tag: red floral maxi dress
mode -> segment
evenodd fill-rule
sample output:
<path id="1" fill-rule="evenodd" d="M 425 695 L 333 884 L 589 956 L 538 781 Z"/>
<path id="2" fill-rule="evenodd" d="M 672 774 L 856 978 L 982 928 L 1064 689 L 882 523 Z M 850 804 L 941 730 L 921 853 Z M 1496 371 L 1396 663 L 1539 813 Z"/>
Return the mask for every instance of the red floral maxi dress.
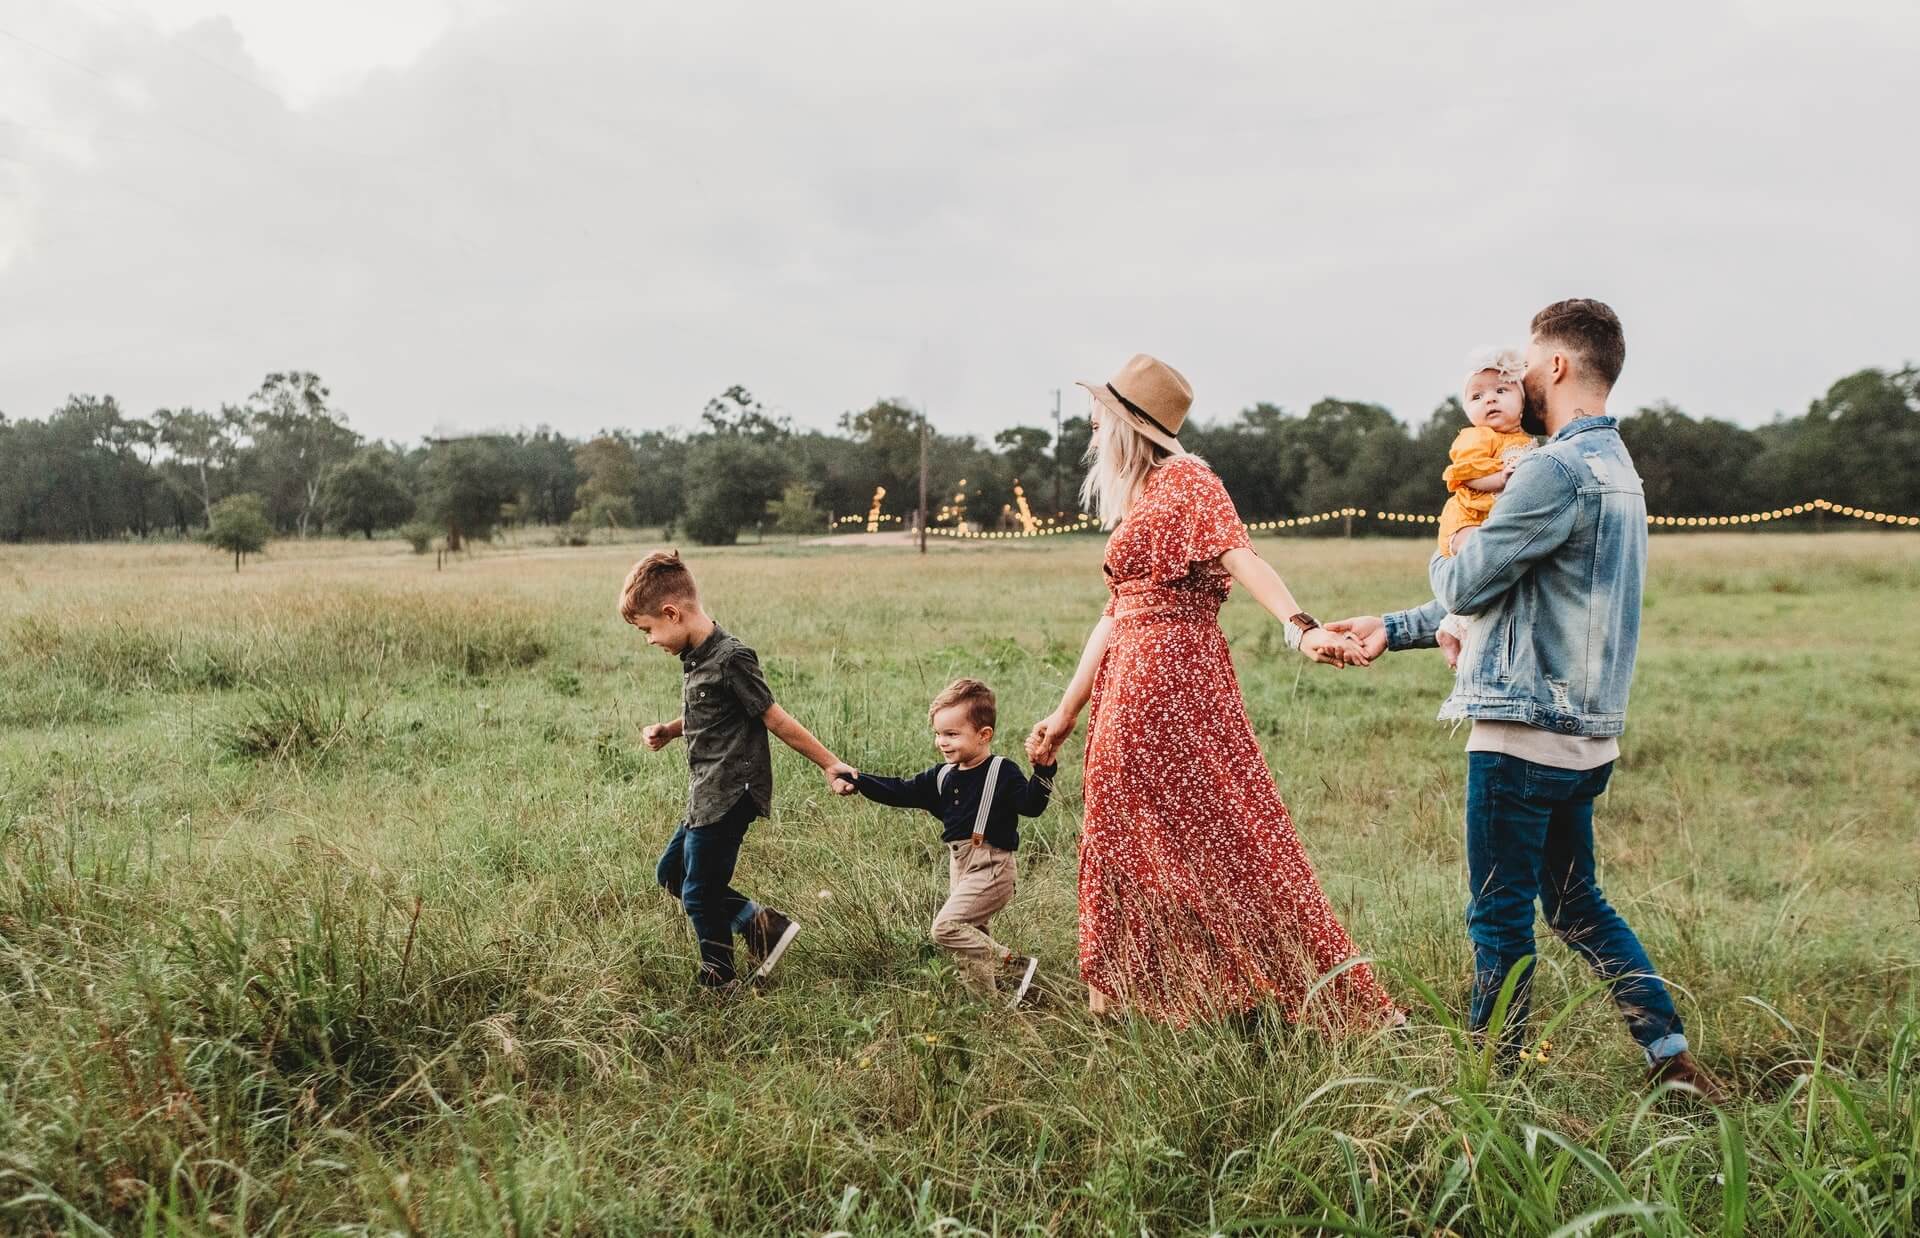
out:
<path id="1" fill-rule="evenodd" d="M 1242 1011 L 1270 997 L 1295 1021 L 1305 1016 L 1325 1026 L 1365 1026 L 1397 1017 L 1393 1004 L 1366 964 L 1350 967 L 1302 1006 L 1312 985 L 1356 953 L 1322 891 L 1251 729 L 1218 615 L 1232 584 L 1218 557 L 1251 542 L 1218 476 L 1195 457 L 1176 456 L 1159 467 L 1109 543 L 1104 566 L 1111 597 L 1105 613 L 1115 619 L 1092 693 L 1084 779 L 1085 816 L 1079 874 L 1081 973 L 1091 990 L 1147 1015 L 1179 1023 Z"/>

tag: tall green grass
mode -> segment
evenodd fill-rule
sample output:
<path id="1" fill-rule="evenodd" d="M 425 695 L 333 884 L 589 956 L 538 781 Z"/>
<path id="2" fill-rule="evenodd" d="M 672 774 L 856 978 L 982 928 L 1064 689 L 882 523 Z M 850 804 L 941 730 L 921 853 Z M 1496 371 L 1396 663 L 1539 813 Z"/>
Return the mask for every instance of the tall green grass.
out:
<path id="1" fill-rule="evenodd" d="M 30 579 L 0 605 L 7 709 L 0 728 L 0 1231 L 99 1233 L 1662 1233 L 1902 1234 L 1920 1227 L 1914 942 L 1920 939 L 1920 760 L 1906 632 L 1920 588 L 1914 551 L 1889 538 L 1771 536 L 1656 540 L 1644 657 L 1621 769 L 1600 813 L 1607 884 L 1678 989 L 1696 1048 L 1744 1097 L 1720 1114 L 1640 1088 L 1637 1055 L 1576 958 L 1545 944 L 1534 999 L 1547 1057 L 1501 1076 L 1461 1030 L 1460 739 L 1430 720 L 1446 678 L 1431 657 L 1393 657 L 1367 673 L 1306 670 L 1243 600 L 1225 616 L 1254 722 L 1318 868 L 1354 934 L 1417 1017 L 1411 1031 L 1332 1041 L 1280 1021 L 1187 1031 L 1091 1020 L 1072 976 L 1078 758 L 1070 753 L 1056 807 L 1026 832 L 1019 898 L 994 931 L 1042 955 L 1043 1000 L 1018 1016 L 970 1003 L 925 934 L 945 878 L 932 822 L 831 796 L 811 768 L 782 753 L 778 811 L 751 832 L 738 884 L 802 917 L 804 935 L 772 986 L 726 1005 L 691 988 L 691 935 L 651 874 L 685 788 L 679 754 L 646 755 L 637 727 L 676 711 L 679 668 L 617 625 L 609 601 L 627 550 L 494 556 L 437 574 L 398 548 L 363 558 L 278 556 L 240 576 L 141 551 Z M 924 702 L 954 674 L 981 674 L 1001 693 L 1003 753 L 1058 692 L 1100 601 L 1096 546 L 1072 543 L 936 555 L 731 551 L 693 557 L 720 620 L 759 647 L 782 702 L 861 768 L 903 773 L 931 763 Z M 1419 600 L 1422 549 L 1399 543 L 1268 542 L 1262 548 L 1322 615 Z M 1846 613 L 1850 644 L 1839 652 L 1803 636 Z"/>

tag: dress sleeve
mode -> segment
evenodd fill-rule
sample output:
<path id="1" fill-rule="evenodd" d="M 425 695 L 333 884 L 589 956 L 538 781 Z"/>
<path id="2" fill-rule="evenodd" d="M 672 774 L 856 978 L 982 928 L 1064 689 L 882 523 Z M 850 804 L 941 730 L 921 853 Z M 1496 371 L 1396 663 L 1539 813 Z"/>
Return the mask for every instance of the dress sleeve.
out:
<path id="1" fill-rule="evenodd" d="M 1450 449 L 1450 464 L 1441 477 L 1450 491 L 1460 489 L 1466 482 L 1501 472 L 1506 467 L 1499 454 L 1499 436 L 1484 427 L 1470 426 L 1459 432 Z"/>
<path id="2" fill-rule="evenodd" d="M 1161 483 L 1170 490 L 1164 503 L 1156 503 L 1153 518 L 1156 522 L 1149 535 L 1153 578 L 1160 583 L 1172 583 L 1189 577 L 1195 564 L 1211 563 L 1230 550 L 1251 547 L 1250 537 L 1221 481 L 1213 471 L 1200 462 L 1178 459 L 1162 467 L 1171 470 Z"/>

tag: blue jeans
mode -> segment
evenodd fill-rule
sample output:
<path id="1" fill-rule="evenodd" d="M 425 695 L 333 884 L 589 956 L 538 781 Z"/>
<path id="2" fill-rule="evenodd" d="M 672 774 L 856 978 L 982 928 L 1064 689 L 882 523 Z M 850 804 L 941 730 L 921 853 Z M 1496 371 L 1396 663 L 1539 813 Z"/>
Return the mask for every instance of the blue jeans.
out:
<path id="1" fill-rule="evenodd" d="M 1476 1031 L 1485 1029 L 1506 976 L 1516 964 L 1534 959 L 1534 903 L 1537 897 L 1549 926 L 1605 980 L 1634 1037 L 1653 1064 L 1688 1048 L 1681 1019 L 1634 932 L 1605 899 L 1596 878 L 1593 837 L 1593 801 L 1607 786 L 1613 764 L 1586 771 L 1565 770 L 1498 753 L 1470 752 L 1466 806 L 1466 840 L 1470 887 L 1467 921 L 1476 959 L 1470 1019 Z M 1532 967 L 1531 962 L 1510 1006 L 1501 1046 L 1510 1054 L 1524 1042 Z"/>
<path id="2" fill-rule="evenodd" d="M 661 886 L 680 901 L 692 924 L 698 944 L 700 962 L 697 978 L 701 984 L 715 988 L 735 979 L 733 936 L 744 929 L 760 909 L 757 905 L 730 886 L 738 854 L 757 807 L 749 794 L 719 820 L 696 828 L 681 824 L 657 864 L 656 877 Z"/>

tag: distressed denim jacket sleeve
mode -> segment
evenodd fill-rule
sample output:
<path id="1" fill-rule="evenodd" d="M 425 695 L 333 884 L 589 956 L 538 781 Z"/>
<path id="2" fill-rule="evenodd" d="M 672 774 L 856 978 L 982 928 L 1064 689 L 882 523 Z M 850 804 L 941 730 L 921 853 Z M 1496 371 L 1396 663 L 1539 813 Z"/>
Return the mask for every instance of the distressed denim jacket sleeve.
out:
<path id="1" fill-rule="evenodd" d="M 1425 604 L 1384 615 L 1383 619 L 1388 639 L 1388 650 L 1395 651 L 1416 648 L 1430 648 L 1435 646 L 1438 627 L 1447 612 L 1437 600 L 1430 600 Z"/>
<path id="2" fill-rule="evenodd" d="M 1564 465 L 1547 453 L 1536 451 L 1524 456 L 1489 518 L 1475 533 L 1467 537 L 1454 557 L 1436 554 L 1428 566 L 1437 604 L 1453 614 L 1476 615 L 1486 610 L 1515 585 L 1534 563 L 1556 551 L 1570 536 L 1577 518 L 1578 483 Z"/>

